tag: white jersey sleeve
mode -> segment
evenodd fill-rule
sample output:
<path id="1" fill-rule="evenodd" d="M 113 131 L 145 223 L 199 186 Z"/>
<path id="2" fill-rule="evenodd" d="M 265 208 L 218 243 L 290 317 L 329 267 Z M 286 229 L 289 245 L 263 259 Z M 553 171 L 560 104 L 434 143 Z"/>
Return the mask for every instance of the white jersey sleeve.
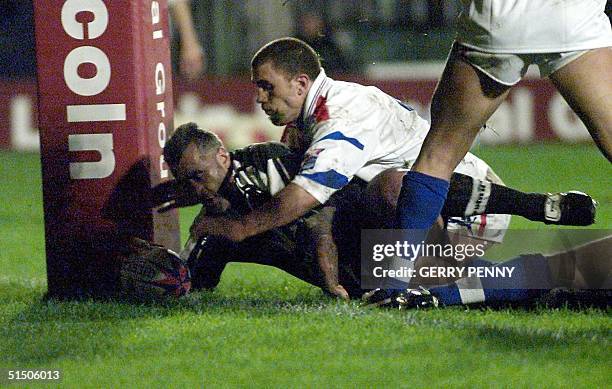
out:
<path id="1" fill-rule="evenodd" d="M 336 191 L 344 186 L 355 176 L 369 182 L 375 175 L 388 168 L 403 166 L 416 158 L 429 126 L 412 108 L 374 87 L 329 79 L 322 70 L 309 91 L 304 111 L 304 119 L 297 124 L 308 142 L 301 168 L 292 182 L 303 188 L 323 204 Z"/>
<path id="2" fill-rule="evenodd" d="M 357 124 L 346 119 L 331 119 L 317 124 L 313 140 L 304 157 L 301 168 L 293 182 L 308 192 L 320 202 L 324 203 L 334 192 L 345 186 L 370 159 L 373 150 L 377 147 L 378 137 L 376 132 L 363 129 Z"/>

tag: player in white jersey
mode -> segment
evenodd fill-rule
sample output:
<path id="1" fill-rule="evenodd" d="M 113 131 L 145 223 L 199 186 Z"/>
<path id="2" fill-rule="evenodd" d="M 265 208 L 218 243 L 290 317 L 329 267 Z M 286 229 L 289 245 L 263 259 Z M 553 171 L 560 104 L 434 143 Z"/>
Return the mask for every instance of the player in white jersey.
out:
<path id="1" fill-rule="evenodd" d="M 511 87 L 521 79 L 530 64 L 539 65 L 541 76 L 548 76 L 572 108 L 584 123 L 603 154 L 612 162 L 612 51 L 612 31 L 609 20 L 604 12 L 606 0 L 462 0 L 463 11 L 459 19 L 458 36 L 449 56 L 444 72 L 433 96 L 431 110 L 431 128 L 411 172 L 404 179 L 404 186 L 399 200 L 397 220 L 400 228 L 427 228 L 433 223 L 444 200 L 449 177 L 471 146 L 477 133 L 506 97 Z"/>
<path id="2" fill-rule="evenodd" d="M 236 220 L 223 217 L 207 217 L 191 228 L 195 236 L 215 234 L 237 241 L 291 222 L 315 207 L 326 202 L 333 193 L 343 187 L 355 176 L 367 182 L 379 173 L 391 167 L 409 167 L 417 156 L 429 125 L 410 107 L 374 87 L 334 80 L 326 76 L 316 53 L 305 43 L 295 38 L 283 38 L 271 42 L 258 51 L 252 62 L 252 79 L 258 90 L 257 100 L 275 125 L 289 125 L 289 132 L 298 132 L 302 141 L 298 146 L 304 153 L 301 169 L 290 184 L 273 196 L 269 203 Z M 471 153 L 462 162 L 456 171 L 481 179 L 491 176 L 489 166 Z M 498 215 L 487 222 L 489 227 L 503 231 L 508 225 L 509 217 Z"/>

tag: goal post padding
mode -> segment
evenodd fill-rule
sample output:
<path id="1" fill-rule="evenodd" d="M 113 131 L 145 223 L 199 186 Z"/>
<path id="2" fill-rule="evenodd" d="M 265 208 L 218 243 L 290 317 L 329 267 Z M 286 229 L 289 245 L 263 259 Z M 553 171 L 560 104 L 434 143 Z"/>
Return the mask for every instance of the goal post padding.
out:
<path id="1" fill-rule="evenodd" d="M 162 155 L 163 146 L 173 127 L 173 109 L 168 10 L 167 1 L 135 0 L 34 0 L 37 62 L 38 104 L 40 134 L 48 289 L 51 296 L 74 296 L 112 293 L 116 284 L 118 265 L 117 255 L 123 248 L 123 242 L 130 236 L 138 236 L 176 250 L 179 246 L 178 214 L 175 210 L 161 215 L 151 209 L 150 188 L 170 176 Z"/>

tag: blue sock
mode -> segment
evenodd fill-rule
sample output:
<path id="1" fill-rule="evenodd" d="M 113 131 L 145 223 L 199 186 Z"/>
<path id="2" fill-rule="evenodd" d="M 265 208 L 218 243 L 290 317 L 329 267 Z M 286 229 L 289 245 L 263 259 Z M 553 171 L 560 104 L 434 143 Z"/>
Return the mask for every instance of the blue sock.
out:
<path id="1" fill-rule="evenodd" d="M 434 177 L 418 172 L 412 171 L 408 171 L 404 177 L 400 194 L 398 200 L 396 215 L 397 227 L 401 229 L 429 229 L 439 215 L 446 199 L 449 187 L 449 182 L 445 180 Z"/>
<path id="2" fill-rule="evenodd" d="M 539 297 L 545 292 L 553 288 L 549 267 L 546 258 L 540 255 L 523 255 L 506 262 L 489 266 L 491 268 L 499 267 L 514 268 L 511 277 L 494 277 L 488 276 L 477 278 L 464 278 L 447 285 L 428 289 L 443 305 L 457 305 L 477 303 L 523 302 Z M 486 265 L 478 262 L 470 265 L 472 267 Z"/>

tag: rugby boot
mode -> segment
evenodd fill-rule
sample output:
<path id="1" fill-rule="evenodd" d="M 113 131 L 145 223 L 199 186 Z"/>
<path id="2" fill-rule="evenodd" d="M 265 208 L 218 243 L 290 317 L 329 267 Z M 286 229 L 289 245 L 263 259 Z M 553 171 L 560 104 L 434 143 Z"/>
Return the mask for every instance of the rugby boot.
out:
<path id="1" fill-rule="evenodd" d="M 431 294 L 428 290 L 422 287 L 418 289 L 389 290 L 377 288 L 362 295 L 363 307 L 383 307 L 396 308 L 400 310 L 414 308 L 419 308 L 438 307 L 439 303 L 437 298 Z"/>
<path id="2" fill-rule="evenodd" d="M 544 224 L 584 226 L 592 225 L 595 221 L 595 217 L 597 202 L 590 196 L 584 193 L 576 191 L 571 191 L 560 193 L 548 194 L 544 206 Z"/>

